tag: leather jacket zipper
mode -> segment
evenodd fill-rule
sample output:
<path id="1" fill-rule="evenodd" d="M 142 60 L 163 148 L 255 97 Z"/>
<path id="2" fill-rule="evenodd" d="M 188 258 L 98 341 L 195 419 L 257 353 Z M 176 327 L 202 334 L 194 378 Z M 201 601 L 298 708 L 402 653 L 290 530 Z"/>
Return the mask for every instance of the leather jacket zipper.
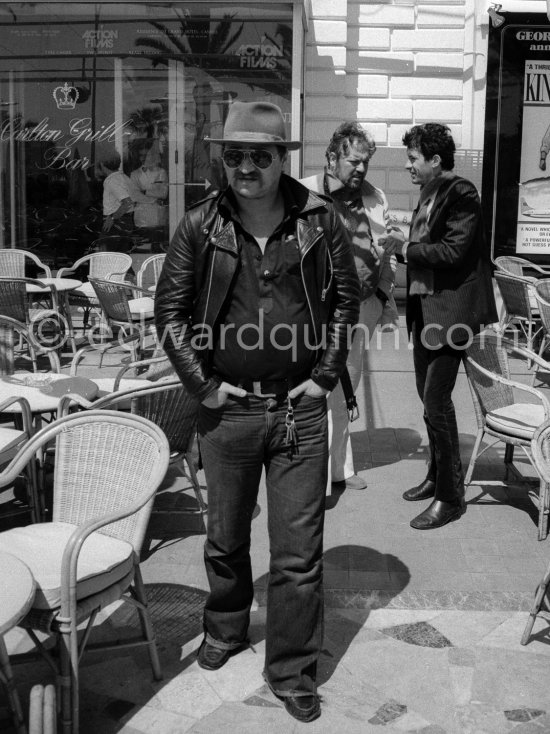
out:
<path id="1" fill-rule="evenodd" d="M 222 220 L 220 215 L 218 213 L 213 227 L 208 237 L 209 241 L 212 246 L 212 258 L 208 282 L 207 296 L 206 299 L 202 322 L 203 326 L 206 322 L 206 317 L 210 300 L 210 296 L 212 288 L 215 260 L 217 250 L 216 241 L 216 236 L 222 227 Z M 208 229 L 204 230 L 208 235 Z"/>
<path id="2" fill-rule="evenodd" d="M 315 322 L 314 314 L 309 295 L 303 268 L 303 263 L 306 256 L 315 244 L 323 235 L 323 231 L 321 227 L 317 227 L 318 235 L 310 242 L 308 247 L 300 261 L 300 265 L 302 280 L 307 301 L 314 332 L 315 342 L 316 344 L 318 339 Z M 321 300 L 325 300 L 326 292 L 324 288 L 321 293 Z M 300 245 L 300 236 L 299 229 L 297 229 L 297 236 Z"/>
<path id="3" fill-rule="evenodd" d="M 329 266 L 329 273 L 330 273 L 328 282 L 325 288 L 322 289 L 321 296 L 321 301 L 326 301 L 326 295 L 330 288 L 332 283 L 333 275 L 333 271 L 332 260 L 330 252 L 327 247 L 327 257 L 325 260 L 323 278 L 324 283 L 326 279 L 326 261 L 328 258 Z"/>

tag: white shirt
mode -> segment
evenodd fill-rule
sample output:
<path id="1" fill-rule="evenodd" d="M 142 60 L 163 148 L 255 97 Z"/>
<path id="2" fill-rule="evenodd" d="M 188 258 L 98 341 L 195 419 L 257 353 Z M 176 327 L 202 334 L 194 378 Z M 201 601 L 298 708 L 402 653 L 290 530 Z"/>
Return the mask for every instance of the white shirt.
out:
<path id="1" fill-rule="evenodd" d="M 131 198 L 131 183 L 129 177 L 121 171 L 115 171 L 106 177 L 103 184 L 103 212 L 104 216 L 112 215 L 119 207 L 123 199 Z"/>
<path id="2" fill-rule="evenodd" d="M 134 191 L 133 197 L 136 202 L 134 210 L 134 221 L 136 227 L 153 227 L 162 225 L 166 209 L 158 203 L 158 199 L 166 199 L 168 192 L 167 173 L 162 167 L 156 167 L 152 169 L 140 167 L 131 173 L 131 180 Z"/>

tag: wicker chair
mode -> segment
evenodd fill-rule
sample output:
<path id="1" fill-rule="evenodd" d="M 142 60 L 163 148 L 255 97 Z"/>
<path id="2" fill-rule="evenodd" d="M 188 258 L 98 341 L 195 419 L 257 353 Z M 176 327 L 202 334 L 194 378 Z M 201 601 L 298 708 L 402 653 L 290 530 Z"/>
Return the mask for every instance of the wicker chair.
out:
<path id="1" fill-rule="evenodd" d="M 154 299 L 151 293 L 143 290 L 131 284 L 111 281 L 90 277 L 89 281 L 92 285 L 97 296 L 107 326 L 112 334 L 118 330 L 122 330 L 123 334 L 131 337 L 137 334 L 139 338 L 133 342 L 134 359 L 137 359 L 145 337 L 148 332 L 154 333 Z"/>
<path id="2" fill-rule="evenodd" d="M 140 379 L 155 382 L 162 379 L 176 378 L 176 374 L 172 363 L 161 346 L 156 346 L 152 358 L 136 361 L 126 361 L 116 374 L 113 385 L 113 391 L 119 390 L 120 386 L 121 380 L 134 379 Z"/>
<path id="3" fill-rule="evenodd" d="M 29 304 L 27 285 L 33 285 L 43 288 L 43 284 L 32 279 L 11 277 L 0 277 L 0 373 L 12 374 L 14 370 L 13 364 L 16 356 L 16 347 L 15 336 L 18 335 L 17 354 L 22 357 L 28 352 L 28 358 L 32 363 L 33 371 L 38 371 L 37 358 L 38 354 L 47 354 L 53 371 L 59 371 L 59 359 L 53 350 L 62 344 L 66 337 L 71 337 L 66 321 L 58 313 L 57 292 L 54 285 L 47 286 L 53 303 L 53 308 L 45 308 L 33 309 Z M 42 326 L 54 327 L 53 333 L 49 335 L 46 343 L 39 342 L 37 338 L 47 336 L 42 330 Z"/>
<path id="4" fill-rule="evenodd" d="M 16 396 L 0 402 L 0 414 L 18 402 L 20 413 L 14 415 L 16 419 L 13 426 L 0 423 L 0 466 L 4 466 L 12 460 L 17 453 L 33 435 L 33 423 L 30 405 L 25 398 Z M 39 522 L 43 516 L 43 504 L 39 495 L 38 486 L 38 480 L 35 461 L 30 461 L 24 469 L 25 483 L 27 499 L 27 507 L 15 507 L 11 510 L 2 511 L 2 517 L 7 517 L 29 512 L 32 522 Z M 21 417 L 18 421 L 19 414 Z"/>
<path id="5" fill-rule="evenodd" d="M 113 252 L 96 252 L 81 258 L 68 267 L 62 268 L 57 273 L 57 277 L 71 277 L 81 268 L 88 266 L 88 276 L 94 277 L 106 280 L 124 281 L 126 275 L 132 266 L 131 256 L 125 253 Z M 100 307 L 92 284 L 86 280 L 81 286 L 69 293 L 69 304 L 77 306 L 83 309 L 83 331 L 86 331 L 92 309 Z"/>
<path id="6" fill-rule="evenodd" d="M 541 357 L 550 342 L 550 278 L 537 280 L 533 283 L 534 293 L 541 322 L 542 328 L 542 336 L 538 353 Z"/>
<path id="7" fill-rule="evenodd" d="M 32 332 L 28 329 L 27 325 L 17 320 L 0 314 L 0 375 L 10 375 L 15 372 L 16 362 L 19 357 L 25 358 L 25 353 L 21 346 L 29 352 L 29 358 L 33 367 L 33 371 L 38 371 L 38 357 L 43 356 L 49 361 L 48 371 L 60 372 L 60 362 L 57 352 L 42 346 L 35 338 Z"/>
<path id="8" fill-rule="evenodd" d="M 131 390 L 143 387 L 147 387 L 162 379 L 176 378 L 176 374 L 172 364 L 161 346 L 157 346 L 154 350 L 152 357 L 136 361 L 125 358 L 121 360 L 119 368 L 113 376 L 103 376 L 103 373 L 92 368 L 92 378 L 98 387 L 98 399 L 120 390 Z M 70 374 L 76 376 L 82 363 L 86 374 L 90 375 L 90 365 L 87 360 L 90 355 L 94 357 L 100 350 L 100 361 L 105 353 L 112 349 L 119 357 L 121 345 L 115 342 L 108 345 L 100 345 L 96 347 L 89 345 L 78 350 L 71 363 Z M 130 408 L 130 403 L 125 407 Z"/>
<path id="9" fill-rule="evenodd" d="M 504 459 L 506 481 L 510 471 L 521 480 L 522 476 L 513 464 L 515 446 L 520 446 L 532 464 L 531 441 L 538 427 L 550 418 L 550 403 L 542 392 L 528 385 L 512 380 L 510 376 L 509 357 L 514 356 L 536 363 L 548 369 L 550 365 L 534 353 L 493 332 L 486 331 L 475 337 L 465 353 L 465 369 L 474 405 L 478 429 L 471 458 L 465 478 L 465 484 L 470 485 L 476 460 L 498 440 L 506 444 Z M 541 479 L 538 496 L 533 498 L 538 505 L 538 540 L 546 538 L 548 531 L 549 497 L 550 485 Z M 537 402 L 520 402 L 517 392 L 527 393 L 535 398 Z M 480 451 L 481 444 L 487 435 L 496 439 Z"/>
<path id="10" fill-rule="evenodd" d="M 154 290 L 158 281 L 167 254 L 156 254 L 144 260 L 136 276 L 136 281 L 138 286 L 145 290 L 149 289 Z"/>
<path id="11" fill-rule="evenodd" d="M 543 275 L 550 276 L 550 269 L 535 264 L 526 259 L 515 256 L 500 256 L 495 259 L 495 264 L 499 270 L 507 274 L 527 278 L 533 281 Z M 528 275 L 529 271 L 538 273 L 538 276 Z"/>
<path id="12" fill-rule="evenodd" d="M 531 441 L 533 460 L 534 464 L 541 478 L 546 484 L 550 484 L 550 421 L 547 421 L 538 428 Z M 550 611 L 548 607 L 547 593 L 550 583 L 550 565 L 548 565 L 544 575 L 537 588 L 533 604 L 531 608 L 526 626 L 521 639 L 521 644 L 526 645 L 529 641 L 535 620 L 545 603 L 546 609 L 543 611 Z"/>
<path id="13" fill-rule="evenodd" d="M 38 256 L 31 252 L 21 249 L 0 249 L 0 274 L 4 277 L 20 277 L 22 278 L 26 276 L 26 266 L 29 265 L 33 266 L 44 273 L 43 277 L 52 277 L 51 268 L 41 261 Z"/>
<path id="14" fill-rule="evenodd" d="M 75 403 L 82 407 L 90 409 L 114 409 L 129 410 L 133 414 L 139 415 L 155 423 L 166 434 L 170 447 L 170 464 L 183 476 L 187 476 L 186 465 L 195 496 L 197 506 L 197 510 L 175 510 L 171 508 L 155 511 L 170 514 L 201 514 L 203 519 L 207 508 L 202 496 L 200 486 L 191 453 L 194 441 L 199 401 L 187 391 L 176 376 L 171 379 L 163 377 L 156 384 L 114 392 L 99 399 L 92 403 L 77 395 L 66 395 L 60 401 L 58 414 L 66 415 Z"/>
<path id="15" fill-rule="evenodd" d="M 59 296 L 54 283 L 45 284 L 39 280 L 24 277 L 5 275 L 1 274 L 0 279 L 0 314 L 9 316 L 23 322 L 28 323 L 43 310 L 59 309 Z M 38 289 L 36 298 L 39 303 L 49 301 L 44 307 L 37 310 L 31 302 L 32 288 Z"/>
<path id="16" fill-rule="evenodd" d="M 128 253 L 132 252 L 135 247 L 135 241 L 134 237 L 121 235 L 105 235 L 96 239 L 91 243 L 90 250 L 92 252 L 121 252 Z"/>
<path id="17" fill-rule="evenodd" d="M 497 270 L 494 274 L 505 308 L 505 314 L 500 326 L 502 334 L 517 325 L 520 329 L 525 339 L 527 349 L 532 350 L 536 338 L 542 330 L 542 326 L 534 293 L 533 282 L 528 279 L 517 276 L 506 274 Z"/>
<path id="18" fill-rule="evenodd" d="M 128 600 L 136 607 L 140 617 L 142 636 L 131 640 L 122 640 L 115 645 L 116 649 L 129 645 L 143 644 L 147 646 L 154 676 L 158 680 L 162 677 L 160 664 L 139 565 L 139 558 L 156 490 L 166 472 L 169 459 L 168 442 L 159 428 L 141 417 L 108 411 L 94 410 L 58 419 L 34 435 L 24 448 L 0 475 L 0 484 L 9 483 L 36 453 L 55 440 L 55 466 L 52 522 L 35 524 L 0 532 L 0 548 L 20 558 L 31 569 L 37 585 L 37 593 L 31 610 L 18 625 L 26 629 L 33 641 L 55 672 L 60 696 L 62 734 L 77 734 L 79 730 L 79 663 L 97 614 L 103 608 L 120 599 Z M 37 634 L 38 630 L 55 638 L 58 656 L 54 657 L 44 647 Z M 79 642 L 78 627 L 86 622 Z"/>

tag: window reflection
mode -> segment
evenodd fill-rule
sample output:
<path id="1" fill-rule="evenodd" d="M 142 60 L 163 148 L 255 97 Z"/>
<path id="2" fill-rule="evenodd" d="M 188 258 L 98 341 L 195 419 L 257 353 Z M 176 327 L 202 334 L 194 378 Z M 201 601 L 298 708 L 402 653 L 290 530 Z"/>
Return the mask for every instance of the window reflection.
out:
<path id="1" fill-rule="evenodd" d="M 0 247 L 20 247 L 34 251 L 53 268 L 59 268 L 96 249 L 127 249 L 137 264 L 149 254 L 166 249 L 174 229 L 186 209 L 210 191 L 225 185 L 219 147 L 203 143 L 204 136 L 220 137 L 228 108 L 233 100 L 269 99 L 282 107 L 290 125 L 292 38 L 292 6 L 283 4 L 236 5 L 190 2 L 186 4 L 106 3 L 3 3 L 0 24 Z M 132 227 L 123 242 L 105 229 L 103 201 L 105 175 L 99 171 L 99 154 L 109 145 L 121 154 L 120 171 L 130 180 L 133 199 Z"/>

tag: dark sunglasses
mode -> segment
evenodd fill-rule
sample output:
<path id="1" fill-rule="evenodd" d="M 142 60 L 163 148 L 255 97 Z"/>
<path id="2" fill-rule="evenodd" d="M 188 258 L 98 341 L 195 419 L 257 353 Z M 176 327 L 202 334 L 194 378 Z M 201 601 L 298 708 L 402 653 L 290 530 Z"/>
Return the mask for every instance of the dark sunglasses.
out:
<path id="1" fill-rule="evenodd" d="M 237 169 L 242 163 L 247 155 L 253 165 L 259 169 L 266 169 L 270 167 L 275 159 L 275 155 L 269 151 L 264 149 L 250 149 L 244 150 L 231 148 L 223 150 L 222 159 L 225 165 L 231 169 Z"/>

